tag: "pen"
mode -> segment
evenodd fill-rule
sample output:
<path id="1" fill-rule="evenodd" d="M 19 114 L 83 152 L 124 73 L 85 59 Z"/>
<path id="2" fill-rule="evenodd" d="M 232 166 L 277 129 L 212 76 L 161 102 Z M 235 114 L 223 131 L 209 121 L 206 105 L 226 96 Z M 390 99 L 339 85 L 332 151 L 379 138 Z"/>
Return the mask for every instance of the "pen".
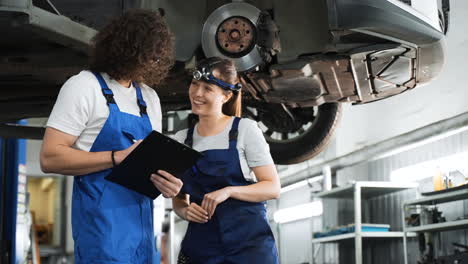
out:
<path id="1" fill-rule="evenodd" d="M 137 141 L 132 135 L 126 132 L 123 132 L 123 133 L 128 139 L 134 143 L 138 142 Z"/>

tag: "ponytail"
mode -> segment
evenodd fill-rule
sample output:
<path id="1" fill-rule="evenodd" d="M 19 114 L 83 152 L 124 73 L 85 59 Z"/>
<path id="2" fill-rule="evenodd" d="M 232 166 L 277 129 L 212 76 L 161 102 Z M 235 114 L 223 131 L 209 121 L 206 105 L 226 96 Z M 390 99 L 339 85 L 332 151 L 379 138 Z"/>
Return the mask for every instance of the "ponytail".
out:
<path id="1" fill-rule="evenodd" d="M 242 93 L 243 92 L 240 91 L 236 92 L 226 92 L 229 93 L 233 93 L 232 97 L 223 105 L 222 110 L 223 114 L 230 116 L 232 116 L 241 117 L 242 113 Z"/>

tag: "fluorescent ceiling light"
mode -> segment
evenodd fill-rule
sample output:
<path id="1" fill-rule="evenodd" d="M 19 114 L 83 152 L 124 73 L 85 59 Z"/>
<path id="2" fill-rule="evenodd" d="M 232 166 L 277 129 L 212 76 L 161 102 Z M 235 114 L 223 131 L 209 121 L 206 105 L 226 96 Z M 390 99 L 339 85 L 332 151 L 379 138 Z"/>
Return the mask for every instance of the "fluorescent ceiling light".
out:
<path id="1" fill-rule="evenodd" d="M 468 152 L 464 152 L 441 158 L 424 162 L 410 166 L 398 169 L 391 172 L 390 178 L 392 182 L 402 182 L 406 183 L 411 182 L 416 182 L 428 178 L 433 177 L 437 171 L 448 172 L 456 170 L 462 171 L 468 171 L 468 165 L 466 161 L 468 160 Z"/>
<path id="2" fill-rule="evenodd" d="M 279 210 L 275 212 L 273 217 L 275 222 L 280 224 L 303 219 L 309 218 L 314 216 L 318 216 L 322 215 L 323 211 L 323 205 L 321 201 L 315 201 L 313 202 L 304 204 Z"/>

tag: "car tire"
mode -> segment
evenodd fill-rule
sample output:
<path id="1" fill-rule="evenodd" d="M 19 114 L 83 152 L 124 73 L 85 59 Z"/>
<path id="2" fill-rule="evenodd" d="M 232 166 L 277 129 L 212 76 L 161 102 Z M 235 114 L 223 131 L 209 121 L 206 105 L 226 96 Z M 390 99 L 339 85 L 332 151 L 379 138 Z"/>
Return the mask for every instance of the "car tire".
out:
<path id="1" fill-rule="evenodd" d="M 310 116 L 311 121 L 311 125 L 296 138 L 284 140 L 275 140 L 264 132 L 265 138 L 269 144 L 272 156 L 276 164 L 286 165 L 299 163 L 305 161 L 314 157 L 323 151 L 329 142 L 339 122 L 341 116 L 342 108 L 340 103 L 327 103 L 317 107 L 316 108 L 314 116 Z M 260 116 L 244 115 L 255 120 L 259 123 L 260 128 L 265 127 L 265 123 Z M 268 113 L 272 113 L 271 109 L 269 109 Z"/>

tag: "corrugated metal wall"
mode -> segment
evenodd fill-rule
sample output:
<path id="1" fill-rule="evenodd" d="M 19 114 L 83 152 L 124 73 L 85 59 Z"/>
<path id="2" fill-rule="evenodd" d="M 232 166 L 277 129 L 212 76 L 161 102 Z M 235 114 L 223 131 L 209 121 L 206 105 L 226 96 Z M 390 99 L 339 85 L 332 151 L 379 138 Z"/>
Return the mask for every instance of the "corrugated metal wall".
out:
<path id="1" fill-rule="evenodd" d="M 402 153 L 381 159 L 364 163 L 337 171 L 336 176 L 338 185 L 343 185 L 356 180 L 389 181 L 391 172 L 397 169 L 463 152 L 468 151 L 468 132 L 464 132 Z M 274 226 L 280 247 L 281 263 L 286 264 L 310 263 L 312 247 L 311 242 L 312 232 L 310 219 L 280 225 L 280 227 Z M 364 213 L 363 222 L 380 223 L 390 224 L 392 230 L 401 230 L 401 203 L 406 199 L 413 199 L 416 195 L 415 191 L 410 190 L 371 199 L 366 203 L 368 214 Z M 382 241 L 369 240 L 364 243 L 364 263 L 381 264 L 403 263 L 403 246 L 401 238 Z M 322 220 L 325 227 L 353 223 L 353 201 L 334 201 L 329 199 L 324 201 L 324 214 L 322 219 L 314 219 L 314 228 L 320 228 Z M 316 263 L 354 263 L 354 248 L 352 240 L 336 244 L 322 245 L 316 256 Z M 452 241 L 468 245 L 468 230 L 456 231 L 444 232 L 439 235 L 434 236 L 436 243 L 436 251 L 443 256 L 453 253 Z M 304 187 L 284 194 L 274 207 L 283 208 L 311 201 L 309 187 Z M 468 216 L 468 201 L 463 201 L 444 204 L 438 207 L 450 221 L 458 217 Z M 409 263 L 416 263 L 418 252 L 417 239 L 413 238 L 409 244 Z M 272 206 L 270 211 L 275 211 Z"/>

